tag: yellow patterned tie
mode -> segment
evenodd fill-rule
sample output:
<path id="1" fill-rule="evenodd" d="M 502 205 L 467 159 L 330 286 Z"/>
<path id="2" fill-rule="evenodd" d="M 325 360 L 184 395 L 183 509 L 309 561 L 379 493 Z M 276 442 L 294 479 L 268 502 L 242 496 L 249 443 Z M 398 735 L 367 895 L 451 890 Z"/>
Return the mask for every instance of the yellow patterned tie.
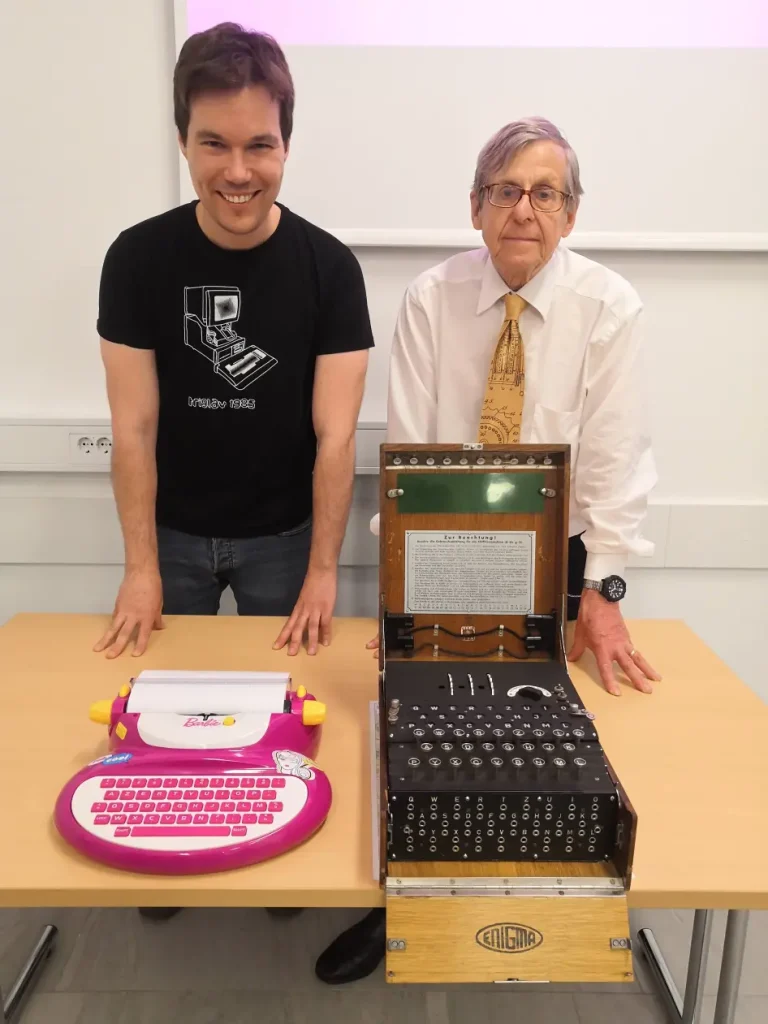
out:
<path id="1" fill-rule="evenodd" d="M 523 344 L 519 328 L 519 317 L 526 305 L 525 300 L 516 294 L 510 293 L 505 296 L 505 318 L 490 368 L 480 421 L 478 441 L 485 444 L 498 444 L 519 443 L 523 408 L 525 381 Z"/>

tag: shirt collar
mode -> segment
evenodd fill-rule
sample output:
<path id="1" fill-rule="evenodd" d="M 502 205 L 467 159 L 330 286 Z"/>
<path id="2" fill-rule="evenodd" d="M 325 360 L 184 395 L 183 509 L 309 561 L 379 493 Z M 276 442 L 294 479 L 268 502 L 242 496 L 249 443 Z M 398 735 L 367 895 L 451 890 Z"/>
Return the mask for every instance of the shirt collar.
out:
<path id="1" fill-rule="evenodd" d="M 518 294 L 546 320 L 551 304 L 562 260 L 561 245 L 558 245 L 550 260 L 528 283 L 519 290 Z M 490 255 L 486 249 L 486 257 L 480 281 L 480 290 L 476 312 L 478 316 L 487 311 L 510 290 L 496 270 Z"/>

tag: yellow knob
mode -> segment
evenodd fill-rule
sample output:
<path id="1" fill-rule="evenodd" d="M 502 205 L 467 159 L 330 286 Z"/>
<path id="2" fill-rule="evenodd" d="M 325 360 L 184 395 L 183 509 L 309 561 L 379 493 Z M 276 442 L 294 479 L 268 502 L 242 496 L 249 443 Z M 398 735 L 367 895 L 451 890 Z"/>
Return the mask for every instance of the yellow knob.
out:
<path id="1" fill-rule="evenodd" d="M 301 699 L 305 697 L 307 692 L 306 687 L 300 684 L 296 691 L 296 696 Z"/>
<path id="2" fill-rule="evenodd" d="M 226 716 L 222 721 L 222 726 L 231 726 L 235 724 L 235 718 L 231 716 Z"/>
<path id="3" fill-rule="evenodd" d="M 326 705 L 322 702 L 311 700 L 306 700 L 303 705 L 302 712 L 302 723 L 309 726 L 317 726 L 324 722 L 326 715 Z"/>
<path id="4" fill-rule="evenodd" d="M 90 706 L 89 717 L 92 722 L 103 725 L 111 725 L 112 704 L 112 700 L 103 700 L 94 703 Z"/>
<path id="5" fill-rule="evenodd" d="M 125 698 L 129 696 L 131 692 L 131 688 L 130 684 L 123 684 L 120 688 L 118 696 L 121 698 Z"/>

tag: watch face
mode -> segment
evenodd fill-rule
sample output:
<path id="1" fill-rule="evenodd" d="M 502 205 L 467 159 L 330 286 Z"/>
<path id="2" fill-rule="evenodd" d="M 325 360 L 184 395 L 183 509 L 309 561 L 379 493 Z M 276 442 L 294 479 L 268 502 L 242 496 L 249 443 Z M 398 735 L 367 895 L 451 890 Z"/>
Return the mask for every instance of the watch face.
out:
<path id="1" fill-rule="evenodd" d="M 613 602 L 621 600 L 626 595 L 626 583 L 621 577 L 614 575 L 606 578 L 603 583 L 602 592 L 606 599 Z"/>

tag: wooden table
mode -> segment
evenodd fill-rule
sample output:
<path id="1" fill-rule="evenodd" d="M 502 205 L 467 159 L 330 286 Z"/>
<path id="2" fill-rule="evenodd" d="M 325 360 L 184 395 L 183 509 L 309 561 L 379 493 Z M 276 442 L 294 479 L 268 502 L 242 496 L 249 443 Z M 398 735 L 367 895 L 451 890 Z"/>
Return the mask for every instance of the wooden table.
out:
<path id="1" fill-rule="evenodd" d="M 312 658 L 303 653 L 292 659 L 270 648 L 282 620 L 229 617 L 166 617 L 166 630 L 154 634 L 146 655 L 109 661 L 90 650 L 107 622 L 102 616 L 22 614 L 0 628 L 0 661 L 5 709 L 0 724 L 0 815 L 13 825 L 13 841 L 0 844 L 0 906 L 381 906 L 384 901 L 372 869 L 368 709 L 378 687 L 376 662 L 364 645 L 376 629 L 371 619 L 337 619 L 332 644 Z M 121 684 L 144 667 L 186 669 L 290 669 L 297 684 L 303 683 L 329 706 L 318 761 L 331 778 L 335 798 L 326 825 L 309 843 L 280 858 L 241 870 L 192 878 L 131 875 L 87 860 L 64 844 L 52 826 L 51 811 L 60 788 L 83 764 L 106 751 L 105 732 L 88 721 L 88 706 L 95 700 L 112 697 Z M 619 700 L 603 691 L 590 655 L 571 668 L 572 678 L 587 706 L 596 714 L 600 739 L 637 811 L 639 822 L 630 907 L 698 909 L 691 962 L 706 954 L 711 909 L 768 909 L 768 825 L 768 708 L 682 622 L 650 620 L 629 623 L 633 642 L 665 676 L 651 697 L 626 688 Z M 747 915 L 731 915 L 725 961 L 743 939 Z"/>

